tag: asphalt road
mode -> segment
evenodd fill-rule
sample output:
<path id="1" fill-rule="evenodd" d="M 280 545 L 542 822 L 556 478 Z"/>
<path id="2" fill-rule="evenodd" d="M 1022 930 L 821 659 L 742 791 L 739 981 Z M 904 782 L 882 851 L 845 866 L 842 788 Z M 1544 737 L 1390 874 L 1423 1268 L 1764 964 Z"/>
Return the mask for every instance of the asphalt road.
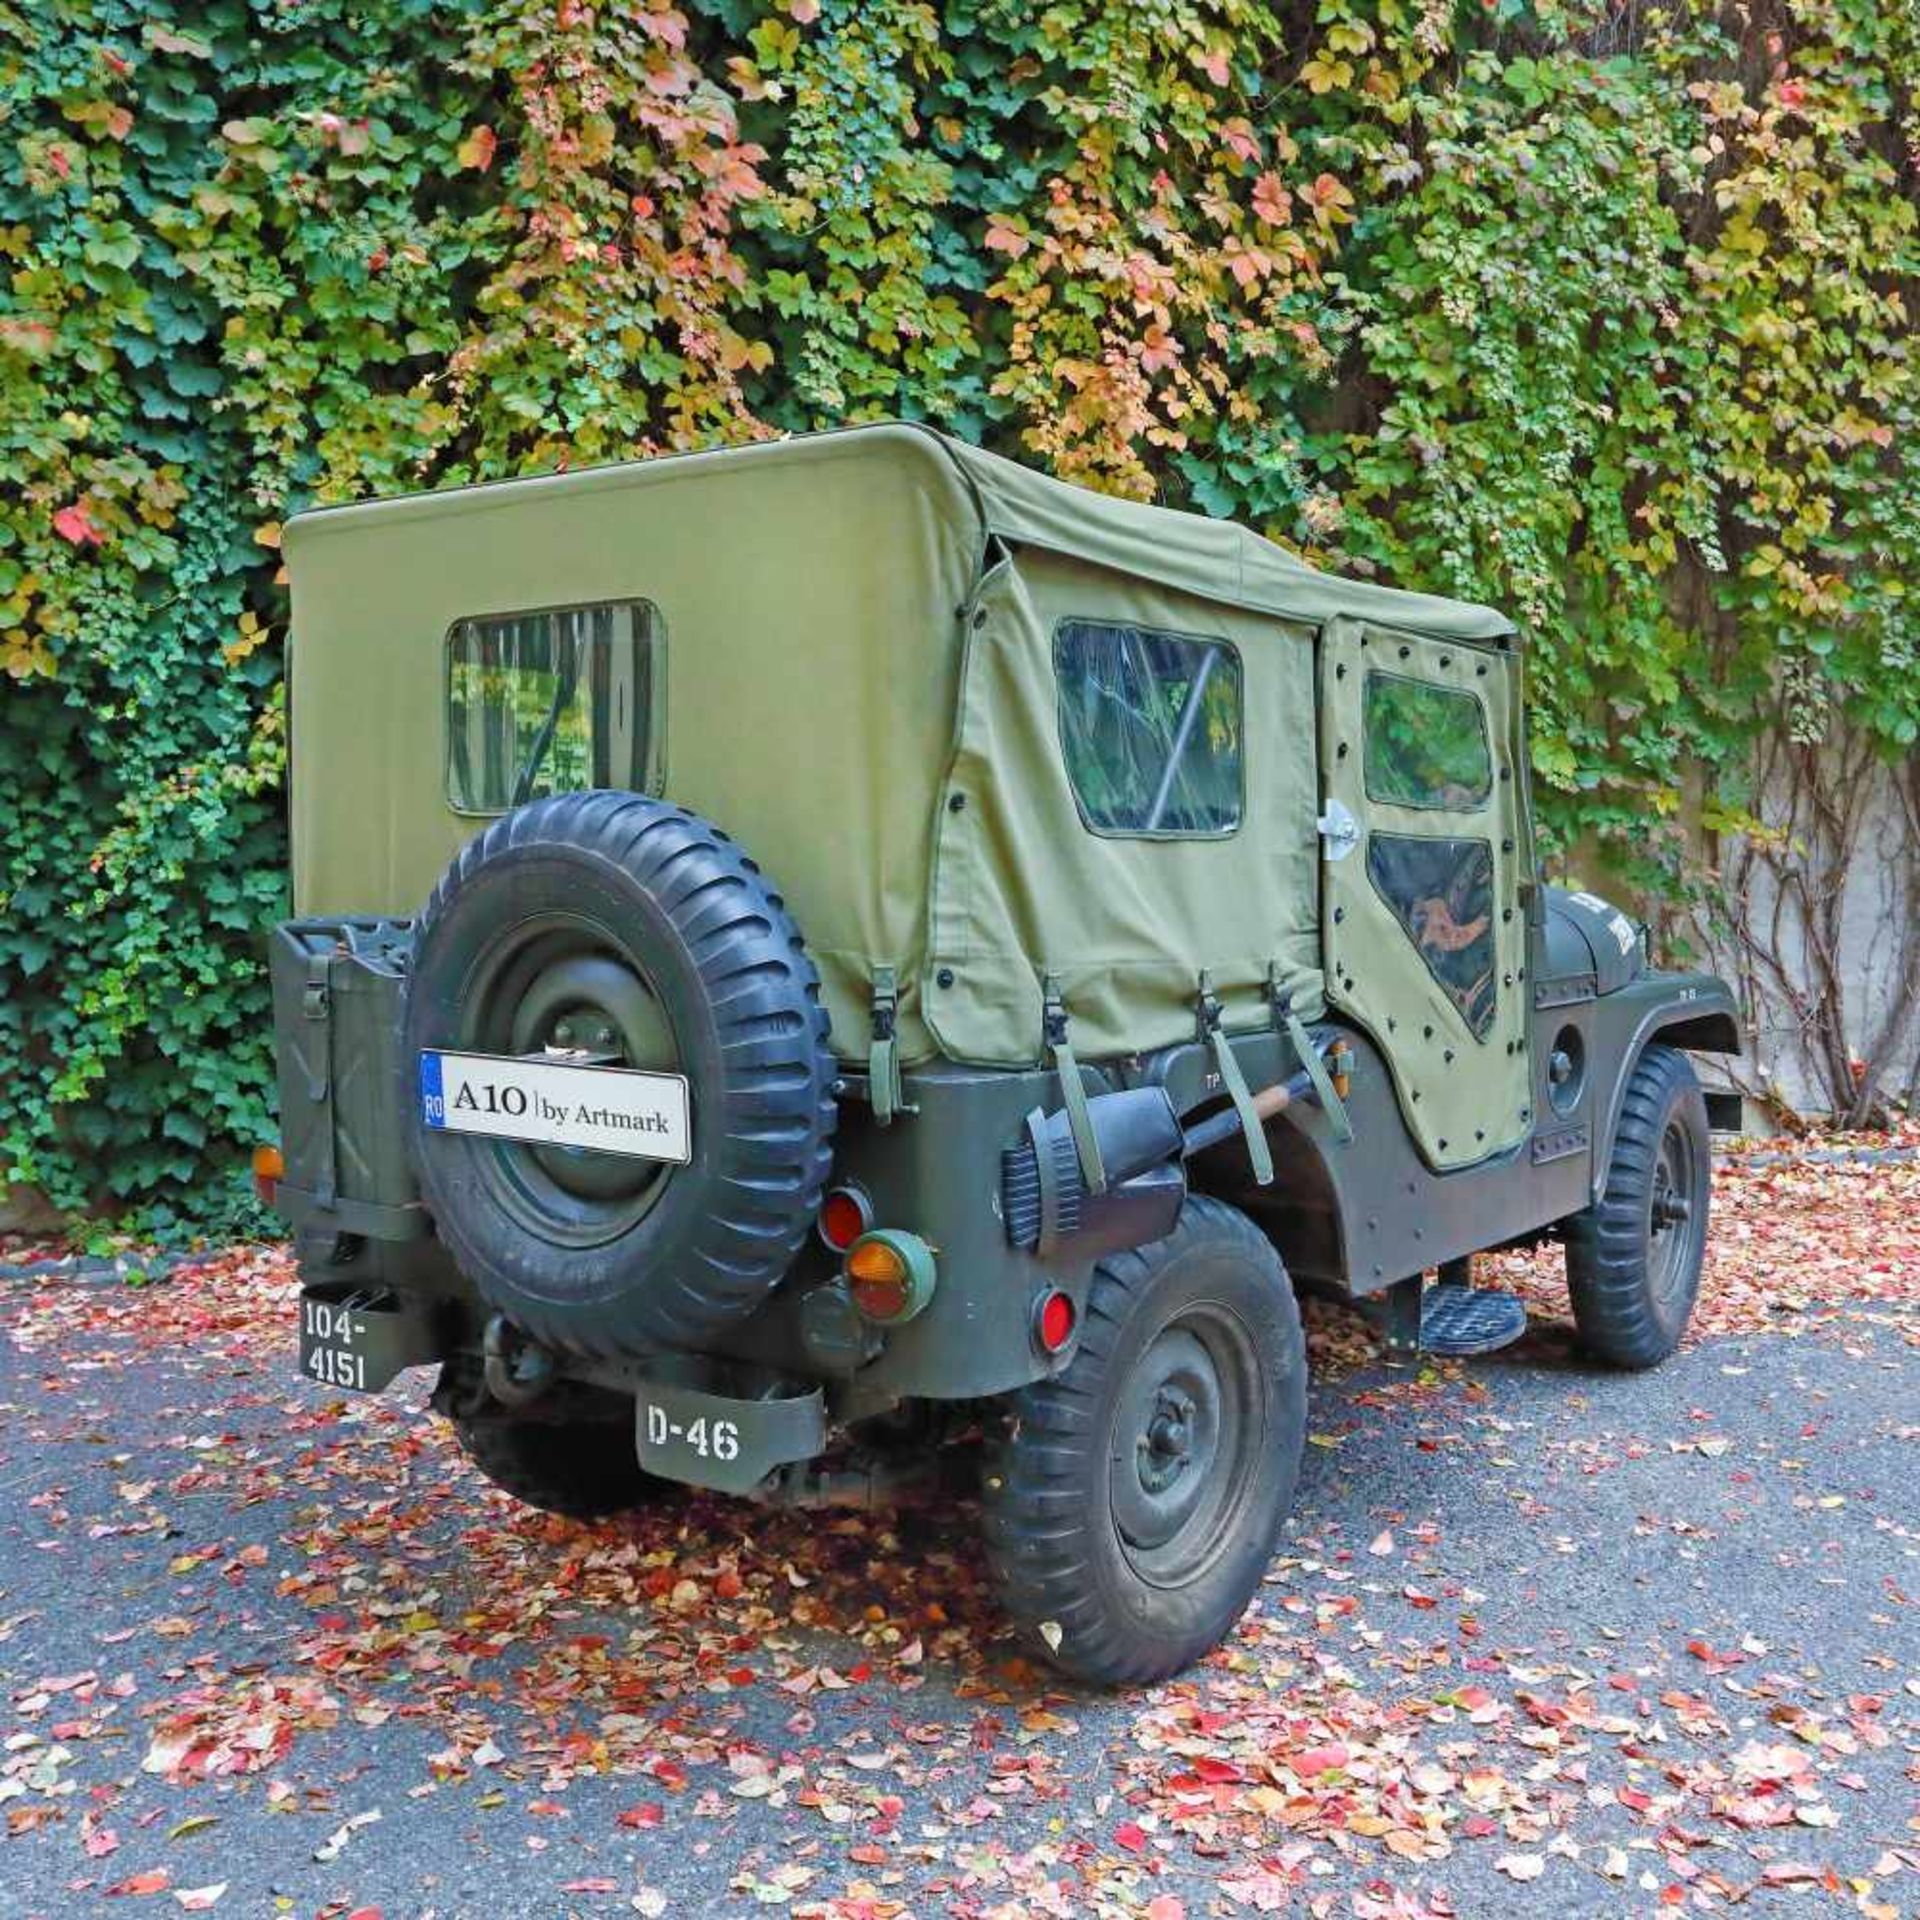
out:
<path id="1" fill-rule="evenodd" d="M 519 1514 L 471 1478 L 427 1417 L 396 1401 L 342 1403 L 291 1378 L 269 1281 L 202 1318 L 182 1304 L 234 1283 L 189 1273 L 145 1296 L 77 1281 L 0 1285 L 0 1904 L 5 1916 L 177 1912 L 176 1894 L 220 1885 L 219 1914 L 507 1915 L 744 1912 L 764 1904 L 829 1915 L 1319 1913 L 1541 1915 L 1717 1909 L 1916 1911 L 1920 1319 L 1870 1304 L 1797 1318 L 1798 1334 L 1709 1339 L 1650 1376 L 1592 1372 L 1551 1332 L 1508 1354 L 1421 1378 L 1365 1367 L 1317 1390 L 1298 1516 L 1260 1602 L 1219 1662 L 1157 1693 L 1116 1698 L 1068 1694 L 1008 1663 L 960 1512 L 888 1518 L 775 1518 L 708 1501 L 591 1531 Z"/>

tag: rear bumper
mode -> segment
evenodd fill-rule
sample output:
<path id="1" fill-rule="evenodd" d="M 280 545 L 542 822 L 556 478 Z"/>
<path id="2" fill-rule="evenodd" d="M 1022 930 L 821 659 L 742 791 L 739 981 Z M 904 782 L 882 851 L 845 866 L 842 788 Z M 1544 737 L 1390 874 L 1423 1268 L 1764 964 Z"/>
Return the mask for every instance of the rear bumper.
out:
<path id="1" fill-rule="evenodd" d="M 703 1368 L 675 1366 L 676 1379 L 647 1371 L 635 1381 L 636 1448 L 641 1467 L 659 1477 L 732 1494 L 750 1494 L 776 1469 L 818 1456 L 828 1440 L 825 1398 L 821 1388 L 767 1378 L 757 1393 L 742 1393 L 737 1379 L 723 1392 L 698 1381 L 711 1378 Z"/>
<path id="2" fill-rule="evenodd" d="M 327 1195 L 281 1182 L 276 1185 L 273 1205 L 295 1230 L 357 1234 L 381 1240 L 398 1242 L 423 1238 L 430 1230 L 430 1217 L 418 1202 L 396 1204 Z"/>
<path id="3" fill-rule="evenodd" d="M 640 1466 L 660 1478 L 736 1495 L 749 1495 L 778 1470 L 817 1457 L 827 1445 L 828 1415 L 823 1389 L 766 1371 L 689 1356 L 661 1356 L 652 1363 L 623 1365 L 611 1379 L 595 1370 L 591 1384 L 614 1386 L 634 1399 L 634 1443 Z M 343 1278 L 304 1285 L 299 1301 L 299 1365 L 302 1375 L 331 1390 L 378 1394 L 410 1367 L 458 1362 L 474 1406 L 500 1413 L 516 1406 L 530 1419 L 542 1417 L 541 1394 L 516 1387 L 508 1374 L 495 1375 L 495 1344 L 490 1333 L 476 1352 L 471 1321 L 457 1302 Z M 565 1392 L 564 1377 L 554 1374 L 547 1391 Z M 582 1445 L 601 1444 L 596 1436 L 583 1435 Z"/>

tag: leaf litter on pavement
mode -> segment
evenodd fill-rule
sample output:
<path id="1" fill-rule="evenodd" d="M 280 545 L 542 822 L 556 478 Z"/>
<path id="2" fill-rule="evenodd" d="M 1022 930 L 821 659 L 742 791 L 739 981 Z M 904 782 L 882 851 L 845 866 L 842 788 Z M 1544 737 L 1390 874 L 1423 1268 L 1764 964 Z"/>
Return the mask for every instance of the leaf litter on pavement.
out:
<path id="1" fill-rule="evenodd" d="M 368 1834 L 454 1795 L 467 1817 L 517 1824 L 559 1911 L 670 1913 L 666 1856 L 711 1859 L 738 1903 L 818 1916 L 1306 1913 L 1381 1919 L 1466 1913 L 1454 1869 L 1472 1859 L 1517 1909 L 1548 1876 L 1578 1875 L 1595 1910 L 1705 1909 L 1803 1893 L 1883 1919 L 1920 1905 L 1920 1825 L 1870 1836 L 1835 1865 L 1866 1767 L 1913 1765 L 1916 1677 L 1890 1656 L 1874 1690 L 1826 1695 L 1789 1653 L 1753 1636 L 1629 1638 L 1607 1624 L 1546 1621 L 1521 1645 L 1489 1633 L 1437 1520 L 1349 1498 L 1317 1532 L 1294 1528 L 1237 1635 L 1207 1663 L 1162 1687 L 1114 1700 L 1075 1694 L 1010 1651 L 965 1527 L 940 1514 L 785 1516 L 698 1496 L 594 1528 L 519 1510 L 466 1469 L 443 1426 L 406 1400 L 337 1401 L 290 1378 L 292 1269 L 280 1250 L 232 1249 L 139 1292 L 64 1279 L 12 1283 L 0 1306 L 34 1399 L 0 1409 L 24 1458 L 84 1435 L 90 1458 L 33 1481 L 22 1520 L 42 1552 L 145 1555 L 151 1611 L 97 1624 L 91 1666 L 38 1672 L 35 1614 L 13 1610 L 0 1572 L 0 1668 L 10 1700 L 0 1751 L 0 1836 L 70 1847 L 73 1898 L 208 1910 L 228 1893 L 206 1836 L 242 1796 L 295 1819 L 287 1853 L 327 1872 L 285 1909 L 372 1916 L 348 1889 Z M 1920 1288 L 1920 1165 L 1832 1162 L 1795 1148 L 1722 1167 L 1696 1342 L 1772 1331 L 1852 1343 L 1915 1342 Z M 1609 1431 L 1593 1376 L 1569 1376 L 1587 1414 L 1564 1439 L 1515 1432 L 1486 1373 L 1453 1361 L 1379 1374 L 1371 1326 L 1347 1307 L 1307 1303 L 1315 1380 L 1349 1382 L 1309 1439 L 1333 1461 L 1366 1421 L 1406 1421 L 1420 1452 L 1483 1449 L 1554 1552 L 1572 1550 L 1527 1482 L 1527 1452 L 1585 1483 L 1660 1453 L 1685 1453 L 1747 1500 L 1755 1466 L 1681 1403 L 1659 1435 Z M 1531 1309 L 1530 1358 L 1554 1357 L 1570 1343 L 1556 1253 L 1481 1261 Z M 307 1762 L 386 1740 L 390 1728 L 418 1739 L 419 1775 L 381 1806 Z M 111 1421 L 115 1380 L 133 1366 L 170 1370 L 163 1430 L 123 1441 Z M 1684 1557 L 1702 1524 L 1636 1513 L 1634 1534 Z M 1783 1432 L 1771 1466 L 1790 1476 L 1813 1429 Z M 433 1911 L 417 1887 L 386 1913 Z"/>

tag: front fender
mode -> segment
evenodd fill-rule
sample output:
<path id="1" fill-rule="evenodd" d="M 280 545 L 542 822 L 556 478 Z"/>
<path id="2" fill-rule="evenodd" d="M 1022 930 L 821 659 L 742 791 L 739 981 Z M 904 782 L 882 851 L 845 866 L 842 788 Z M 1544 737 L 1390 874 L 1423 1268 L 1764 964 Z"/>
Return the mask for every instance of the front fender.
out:
<path id="1" fill-rule="evenodd" d="M 1592 1193 L 1597 1201 L 1604 1188 L 1628 1080 L 1644 1047 L 1655 1040 L 1688 1051 L 1738 1055 L 1744 1050 L 1737 1006 L 1731 989 L 1718 976 L 1647 971 L 1626 986 L 1601 997 L 1596 1004 L 1596 1058 L 1616 1062 L 1605 1100 L 1604 1117 L 1594 1142 Z"/>

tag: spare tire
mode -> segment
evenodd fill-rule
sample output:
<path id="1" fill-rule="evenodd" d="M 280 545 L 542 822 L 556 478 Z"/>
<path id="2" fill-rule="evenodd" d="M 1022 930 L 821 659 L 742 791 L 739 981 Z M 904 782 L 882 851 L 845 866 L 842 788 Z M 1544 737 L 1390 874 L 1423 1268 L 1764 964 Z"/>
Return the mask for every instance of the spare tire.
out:
<path id="1" fill-rule="evenodd" d="M 419 918 L 403 1008 L 409 1071 L 427 1048 L 519 1057 L 557 1045 L 586 1047 L 607 1064 L 681 1073 L 688 1081 L 693 1139 L 688 1164 L 496 1139 L 426 1127 L 417 1096 L 406 1101 L 417 1175 L 440 1237 L 486 1302 L 536 1339 L 585 1354 L 615 1356 L 693 1345 L 756 1308 L 785 1273 L 815 1215 L 831 1160 L 834 1068 L 817 974 L 790 915 L 757 866 L 721 831 L 691 811 L 633 793 L 586 791 L 534 802 L 498 819 L 456 856 Z"/>

